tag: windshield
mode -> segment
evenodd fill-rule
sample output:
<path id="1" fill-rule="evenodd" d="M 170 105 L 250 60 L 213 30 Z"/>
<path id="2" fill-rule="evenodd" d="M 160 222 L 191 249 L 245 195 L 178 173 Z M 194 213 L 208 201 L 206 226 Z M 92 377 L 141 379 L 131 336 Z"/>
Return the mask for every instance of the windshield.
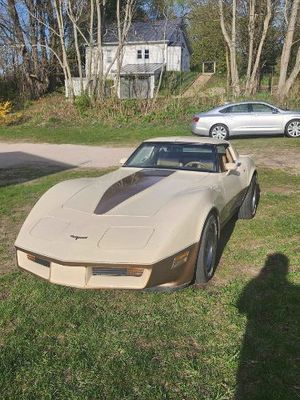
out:
<path id="1" fill-rule="evenodd" d="M 166 142 L 162 143 L 158 142 L 148 142 L 142 144 L 127 161 L 124 166 L 128 167 L 147 168 L 162 168 L 198 171 L 217 172 L 217 159 L 215 146 L 208 144 L 202 144 L 170 143 Z"/>

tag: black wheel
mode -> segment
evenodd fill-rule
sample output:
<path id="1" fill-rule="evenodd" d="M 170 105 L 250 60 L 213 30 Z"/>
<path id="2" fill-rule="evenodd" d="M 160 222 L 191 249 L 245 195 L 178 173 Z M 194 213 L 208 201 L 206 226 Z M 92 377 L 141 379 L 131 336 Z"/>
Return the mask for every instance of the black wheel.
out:
<path id="1" fill-rule="evenodd" d="M 238 218 L 243 219 L 252 219 L 255 215 L 257 210 L 259 199 L 259 186 L 257 182 L 257 178 L 255 174 L 252 178 L 252 179 L 245 197 L 241 206 L 240 207 L 238 214 Z"/>
<path id="2" fill-rule="evenodd" d="M 227 140 L 229 137 L 229 131 L 226 125 L 222 124 L 215 124 L 217 125 L 213 125 L 210 130 L 210 136 L 214 138 L 219 139 Z"/>
<path id="3" fill-rule="evenodd" d="M 287 137 L 293 138 L 300 137 L 300 121 L 299 119 L 296 119 L 289 121 L 287 125 L 286 124 L 285 133 Z"/>
<path id="4" fill-rule="evenodd" d="M 195 271 L 195 277 L 194 284 L 202 284 L 208 282 L 212 277 L 214 273 L 217 253 L 218 239 L 218 222 L 216 217 L 214 214 L 210 214 L 206 221 L 202 232 L 198 254 Z"/>

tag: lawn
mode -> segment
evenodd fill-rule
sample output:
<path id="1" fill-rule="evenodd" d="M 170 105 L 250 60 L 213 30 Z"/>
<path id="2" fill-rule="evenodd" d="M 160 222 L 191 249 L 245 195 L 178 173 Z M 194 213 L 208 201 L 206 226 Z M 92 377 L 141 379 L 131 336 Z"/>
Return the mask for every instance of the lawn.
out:
<path id="1" fill-rule="evenodd" d="M 23 125 L 10 127 L 0 127 L 0 141 L 17 142 L 31 142 L 54 143 L 84 144 L 93 145 L 103 145 L 107 144 L 120 145 L 130 145 L 141 141 L 147 138 L 160 136 L 183 135 L 189 134 L 189 130 L 181 124 L 177 126 L 172 125 L 171 127 L 159 125 L 147 124 L 136 126 L 121 126 L 117 125 L 114 127 L 102 125 L 98 123 L 94 125 L 89 124 L 76 126 L 69 125 L 61 126 L 55 126 L 51 125 L 42 127 L 36 127 Z"/>
<path id="2" fill-rule="evenodd" d="M 181 123 L 175 124 L 173 122 L 170 124 L 162 124 L 146 123 L 134 125 L 114 126 L 116 127 L 101 125 L 100 123 L 94 124 L 78 124 L 77 126 L 60 124 L 56 127 L 51 125 L 37 127 L 25 125 L 6 127 L 0 125 L 0 147 L 2 142 L 29 142 L 56 143 L 60 144 L 64 143 L 73 144 L 129 146 L 138 144 L 145 139 L 164 136 L 192 136 L 188 123 Z M 300 140 L 287 138 L 282 136 L 274 136 L 274 137 L 244 138 L 233 138 L 232 142 L 239 150 L 248 152 L 257 149 L 283 152 L 290 149 L 296 149 L 300 151 Z"/>
<path id="3" fill-rule="evenodd" d="M 223 232 L 225 248 L 214 278 L 206 288 L 190 288 L 170 293 L 119 291 L 84 291 L 51 285 L 15 268 L 13 241 L 20 226 L 31 207 L 45 190 L 61 180 L 83 176 L 96 176 L 108 171 L 86 170 L 57 171 L 45 169 L 37 171 L 27 168 L 0 171 L 0 264 L 3 273 L 0 277 L 0 399 L 151 399 L 223 400 L 227 399 L 260 400 L 292 400 L 300 397 L 299 344 L 300 251 L 299 242 L 300 211 L 299 176 L 283 170 L 260 168 L 261 199 L 256 219 L 249 221 L 232 221 Z"/>

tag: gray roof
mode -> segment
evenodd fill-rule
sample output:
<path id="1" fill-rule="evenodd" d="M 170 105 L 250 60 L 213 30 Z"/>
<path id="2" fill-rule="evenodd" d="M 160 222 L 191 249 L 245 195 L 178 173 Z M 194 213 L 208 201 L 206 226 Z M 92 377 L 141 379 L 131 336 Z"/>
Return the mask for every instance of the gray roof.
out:
<path id="1" fill-rule="evenodd" d="M 128 64 L 122 67 L 120 73 L 122 75 L 151 75 L 158 71 L 163 67 L 163 63 L 144 63 L 142 64 Z"/>
<path id="2" fill-rule="evenodd" d="M 143 42 L 164 41 L 173 42 L 169 44 L 181 44 L 180 37 L 183 30 L 184 26 L 182 18 L 178 18 L 176 19 L 167 21 L 163 20 L 154 20 L 145 22 L 143 21 L 136 21 L 132 22 L 131 26 L 127 35 L 126 42 Z M 118 42 L 117 28 L 115 24 L 110 24 L 107 28 L 103 38 L 104 45 L 105 44 L 115 43 Z"/>

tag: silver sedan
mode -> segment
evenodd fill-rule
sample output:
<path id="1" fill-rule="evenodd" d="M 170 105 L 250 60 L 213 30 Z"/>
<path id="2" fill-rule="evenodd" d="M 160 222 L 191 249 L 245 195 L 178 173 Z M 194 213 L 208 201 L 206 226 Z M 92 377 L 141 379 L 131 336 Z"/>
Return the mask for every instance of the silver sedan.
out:
<path id="1" fill-rule="evenodd" d="M 226 104 L 203 113 L 194 115 L 192 125 L 192 132 L 197 135 L 205 136 L 209 136 L 220 139 L 227 139 L 232 136 L 243 135 L 267 135 L 284 134 L 289 137 L 294 138 L 300 137 L 300 112 L 283 110 L 267 103 L 263 102 L 246 102 Z"/>

